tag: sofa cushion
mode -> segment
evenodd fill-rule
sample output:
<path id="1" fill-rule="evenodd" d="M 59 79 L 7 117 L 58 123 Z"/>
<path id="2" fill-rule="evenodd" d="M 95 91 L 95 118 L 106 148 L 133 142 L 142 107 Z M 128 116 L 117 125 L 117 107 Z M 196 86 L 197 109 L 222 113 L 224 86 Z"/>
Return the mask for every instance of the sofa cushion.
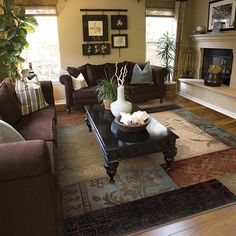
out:
<path id="1" fill-rule="evenodd" d="M 21 120 L 15 126 L 16 130 L 27 140 L 32 140 L 41 139 L 47 141 L 54 141 L 56 137 L 55 134 L 55 123 L 53 119 L 49 118 L 45 118 L 43 113 L 41 113 L 36 115 L 32 116 L 31 115 L 23 116 Z"/>
<path id="2" fill-rule="evenodd" d="M 106 78 L 105 69 L 105 64 L 98 65 L 94 65 L 88 64 L 87 66 L 87 70 L 88 82 L 89 86 L 94 86 L 98 85 L 100 81 Z"/>
<path id="3" fill-rule="evenodd" d="M 8 86 L 4 83 L 3 82 L 1 86 L 0 84 L 0 116 L 1 116 L 3 120 L 12 125 L 13 125 L 20 119 L 22 115 L 20 107 L 16 99 L 16 98 L 10 90 L 9 92 Z"/>
<path id="4" fill-rule="evenodd" d="M 74 90 L 73 97 L 75 100 L 87 98 L 92 98 L 97 97 L 98 89 L 98 87 L 96 86 L 90 86 L 92 87 L 83 88 L 79 90 L 75 91 Z"/>
<path id="5" fill-rule="evenodd" d="M 106 63 L 106 70 L 108 78 L 110 79 L 114 76 L 115 72 L 115 63 Z M 121 68 L 125 66 L 126 64 L 127 66 L 127 61 L 123 61 L 125 62 L 121 62 L 117 64 L 118 70 L 117 76 L 118 74 L 119 76 Z M 128 71 L 128 68 L 127 69 Z"/>
<path id="6" fill-rule="evenodd" d="M 153 83 L 152 69 L 149 63 L 148 62 L 142 70 L 138 64 L 135 64 L 134 69 L 133 67 L 133 71 L 132 78 L 130 84 L 149 84 Z"/>
<path id="7" fill-rule="evenodd" d="M 0 120 L 0 143 L 9 143 L 23 141 L 25 140 L 20 133 L 16 130 L 10 125 L 2 120 Z"/>
<path id="8" fill-rule="evenodd" d="M 83 65 L 77 68 L 73 67 L 67 67 L 67 71 L 68 71 L 70 75 L 76 78 L 78 77 L 80 73 L 82 73 L 87 83 L 90 85 L 88 80 L 87 71 L 87 65 L 89 64 L 84 64 L 86 65 Z"/>
<path id="9" fill-rule="evenodd" d="M 127 67 L 128 71 L 127 75 L 125 79 L 125 84 L 130 84 L 132 77 L 134 65 L 137 63 L 130 62 L 126 63 L 128 64 L 128 69 Z"/>
<path id="10" fill-rule="evenodd" d="M 21 107 L 22 115 L 26 115 L 35 111 L 42 109 L 48 105 L 45 100 L 42 91 L 41 86 L 37 78 L 31 80 L 25 79 L 25 81 L 21 80 L 17 80 L 16 82 L 15 89 L 18 99 L 21 105 Z"/>

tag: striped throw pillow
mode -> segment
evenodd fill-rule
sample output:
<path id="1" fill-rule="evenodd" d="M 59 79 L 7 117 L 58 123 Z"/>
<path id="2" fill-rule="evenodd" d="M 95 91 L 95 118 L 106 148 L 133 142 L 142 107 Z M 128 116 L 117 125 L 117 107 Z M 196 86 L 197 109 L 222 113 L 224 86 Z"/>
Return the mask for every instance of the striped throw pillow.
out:
<path id="1" fill-rule="evenodd" d="M 16 80 L 15 89 L 17 96 L 18 99 L 21 105 L 22 115 L 26 115 L 35 111 L 39 110 L 48 106 L 44 98 L 40 84 L 37 78 L 35 77 L 34 79 L 30 80 L 26 79 L 22 80 Z"/>

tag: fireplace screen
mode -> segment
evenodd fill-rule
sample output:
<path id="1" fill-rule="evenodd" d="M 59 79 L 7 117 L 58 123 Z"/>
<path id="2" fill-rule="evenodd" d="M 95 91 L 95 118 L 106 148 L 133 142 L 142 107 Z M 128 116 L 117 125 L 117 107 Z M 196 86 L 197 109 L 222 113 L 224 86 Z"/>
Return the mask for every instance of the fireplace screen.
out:
<path id="1" fill-rule="evenodd" d="M 230 78 L 232 69 L 233 57 L 233 53 L 232 49 L 204 49 L 203 67 L 202 72 L 202 79 L 207 78 L 208 76 L 208 70 L 210 65 L 217 65 L 221 66 L 222 69 L 220 75 L 223 84 L 228 85 L 230 84 Z"/>

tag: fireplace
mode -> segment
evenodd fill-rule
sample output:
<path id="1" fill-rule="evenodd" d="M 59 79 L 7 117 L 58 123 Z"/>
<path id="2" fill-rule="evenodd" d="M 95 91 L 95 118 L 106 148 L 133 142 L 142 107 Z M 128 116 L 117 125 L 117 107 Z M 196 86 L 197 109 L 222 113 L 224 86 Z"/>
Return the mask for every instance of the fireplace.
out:
<path id="1" fill-rule="evenodd" d="M 223 49 L 209 48 L 205 48 L 204 51 L 203 56 L 202 75 L 201 79 L 206 79 L 208 76 L 208 70 L 211 64 L 212 65 L 217 65 L 221 66 L 222 70 L 221 69 L 220 77 L 222 81 L 222 83 L 229 86 L 230 85 L 230 81 L 232 69 L 233 59 L 233 50 L 231 49 Z"/>
<path id="2" fill-rule="evenodd" d="M 224 32 L 217 34 L 210 34 L 212 33 L 197 35 L 193 35 L 191 45 L 196 51 L 196 59 L 194 79 L 184 78 L 179 79 L 179 94 L 184 97 L 198 103 L 217 111 L 227 115 L 236 119 L 236 49 L 236 31 L 230 32 Z M 228 77 L 224 82 L 230 85 L 228 86 L 224 84 L 218 87 L 206 86 L 205 82 L 202 78 L 207 75 L 206 74 L 209 68 L 208 63 L 211 64 L 221 63 L 226 64 L 223 74 Z M 227 50 L 224 52 L 220 51 L 223 49 Z M 226 49 L 232 49 L 229 51 Z M 231 63 L 232 67 L 229 67 Z M 210 51 L 207 49 L 212 49 Z"/>
<path id="3" fill-rule="evenodd" d="M 221 50 L 226 49 L 230 49 L 231 53 L 228 53 L 229 51 L 227 50 L 226 56 L 223 57 L 228 57 L 229 54 L 234 58 L 236 58 L 236 32 L 221 32 L 223 33 L 216 34 L 206 33 L 208 34 L 194 35 L 192 37 L 192 46 L 196 51 L 196 61 L 194 78 L 198 79 L 202 79 L 206 72 L 203 72 L 204 60 L 205 49 L 213 49 L 213 52 L 209 52 L 214 55 L 215 54 L 214 50 L 217 49 L 217 53 L 220 52 L 220 57 L 222 56 L 221 54 Z M 225 79 L 225 83 L 229 84 L 228 88 L 236 88 L 236 60 L 232 59 L 232 63 L 231 72 L 227 71 L 223 74 L 229 75 L 230 79 Z"/>

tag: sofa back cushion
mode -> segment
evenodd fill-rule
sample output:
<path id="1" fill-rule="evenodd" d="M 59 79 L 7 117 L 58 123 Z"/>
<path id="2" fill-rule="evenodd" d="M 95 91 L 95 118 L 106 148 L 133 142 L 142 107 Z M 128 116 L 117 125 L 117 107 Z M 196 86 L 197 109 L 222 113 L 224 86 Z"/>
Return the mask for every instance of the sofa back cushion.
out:
<path id="1" fill-rule="evenodd" d="M 98 85 L 100 81 L 106 78 L 105 65 L 107 64 L 95 65 L 87 64 L 87 69 L 88 83 L 90 86 L 94 86 Z"/>
<path id="2" fill-rule="evenodd" d="M 18 102 L 15 95 L 9 89 L 6 83 L 3 82 L 0 86 L 0 116 L 1 116 L 3 120 L 12 125 L 13 125 L 20 119 L 22 115 L 19 103 Z"/>
<path id="3" fill-rule="evenodd" d="M 114 76 L 116 68 L 115 67 L 115 63 L 106 63 L 106 70 L 108 78 L 111 79 L 112 77 L 113 76 Z M 118 63 L 117 64 L 118 70 L 117 75 L 119 76 L 121 68 L 125 66 L 126 64 L 127 66 L 127 61 L 122 62 Z M 125 77 L 125 81 L 126 83 L 126 79 Z M 128 68 L 127 69 L 128 71 Z"/>
<path id="4" fill-rule="evenodd" d="M 80 75 L 81 72 L 84 77 L 88 85 L 90 85 L 88 80 L 87 71 L 87 65 L 89 64 L 84 64 L 86 65 L 83 65 L 77 68 L 73 67 L 67 67 L 67 71 L 68 71 L 70 75 L 76 78 Z"/>

